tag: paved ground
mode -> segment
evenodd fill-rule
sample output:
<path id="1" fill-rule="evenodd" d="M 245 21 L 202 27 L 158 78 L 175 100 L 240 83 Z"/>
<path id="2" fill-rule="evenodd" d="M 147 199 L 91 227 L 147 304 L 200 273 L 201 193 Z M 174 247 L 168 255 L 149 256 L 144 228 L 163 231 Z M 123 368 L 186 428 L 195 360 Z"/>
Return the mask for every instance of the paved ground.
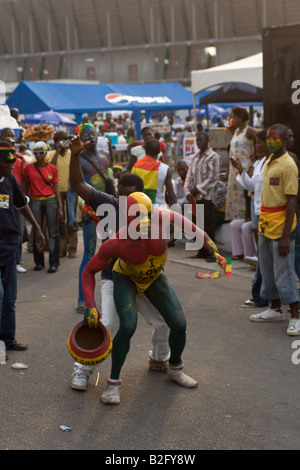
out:
<path id="1" fill-rule="evenodd" d="M 197 389 L 187 390 L 169 381 L 165 374 L 147 371 L 147 358 L 151 329 L 141 317 L 122 375 L 121 405 L 110 408 L 99 401 L 110 367 L 110 358 L 97 368 L 87 392 L 78 392 L 69 388 L 73 362 L 67 351 L 67 338 L 72 327 L 83 318 L 74 312 L 77 295 L 78 269 L 81 260 L 82 244 L 80 235 L 79 253 L 76 259 L 63 258 L 58 273 L 34 272 L 32 255 L 24 252 L 23 263 L 28 270 L 27 274 L 19 274 L 19 293 L 17 305 L 17 339 L 30 344 L 27 352 L 10 352 L 7 365 L 0 365 L 0 449 L 59 450 L 88 449 L 101 449 L 105 452 L 123 450 L 196 450 L 209 449 L 299 449 L 300 430 L 299 426 L 300 410 L 298 393 L 300 383 L 299 366 L 293 364 L 291 347 L 294 340 L 286 335 L 287 323 L 275 324 L 254 324 L 249 321 L 250 309 L 240 309 L 241 302 L 249 297 L 253 272 L 241 262 L 234 262 L 232 279 L 228 279 L 223 274 L 219 279 L 203 280 L 195 278 L 195 271 L 211 272 L 217 269 L 216 265 L 189 258 L 194 253 L 186 252 L 182 246 L 170 249 L 166 272 L 182 303 L 188 322 L 187 344 L 184 354 L 186 371 L 200 382 Z M 16 370 L 11 367 L 16 362 L 26 363 L 28 370 Z M 63 432 L 59 425 L 66 425 L 72 428 L 71 432 Z"/>

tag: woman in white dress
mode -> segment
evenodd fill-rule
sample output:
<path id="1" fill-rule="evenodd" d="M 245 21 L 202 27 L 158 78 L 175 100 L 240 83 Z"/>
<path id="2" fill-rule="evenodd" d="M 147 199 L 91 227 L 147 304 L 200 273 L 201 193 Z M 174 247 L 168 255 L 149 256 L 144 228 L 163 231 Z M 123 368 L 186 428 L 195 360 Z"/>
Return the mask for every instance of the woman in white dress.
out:
<path id="1" fill-rule="evenodd" d="M 232 111 L 232 123 L 236 130 L 232 138 L 230 146 L 230 159 L 234 159 L 238 158 L 246 171 L 252 166 L 251 156 L 255 153 L 254 142 L 254 135 L 251 128 L 246 124 L 249 119 L 248 111 L 243 106 L 235 106 Z M 245 199 L 243 187 L 238 183 L 236 179 L 238 171 L 231 163 L 229 171 L 227 192 L 226 211 L 225 220 L 244 219 L 245 215 Z"/>

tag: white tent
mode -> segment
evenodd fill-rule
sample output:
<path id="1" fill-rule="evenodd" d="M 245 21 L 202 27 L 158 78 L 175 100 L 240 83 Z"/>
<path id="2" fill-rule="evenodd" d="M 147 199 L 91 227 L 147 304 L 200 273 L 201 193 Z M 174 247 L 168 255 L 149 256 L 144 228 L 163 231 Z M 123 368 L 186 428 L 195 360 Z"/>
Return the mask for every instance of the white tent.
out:
<path id="1" fill-rule="evenodd" d="M 259 53 L 243 59 L 204 70 L 196 70 L 191 72 L 191 85 L 193 96 L 206 89 L 229 82 L 241 82 L 248 83 L 261 88 L 263 87 L 263 53 Z"/>

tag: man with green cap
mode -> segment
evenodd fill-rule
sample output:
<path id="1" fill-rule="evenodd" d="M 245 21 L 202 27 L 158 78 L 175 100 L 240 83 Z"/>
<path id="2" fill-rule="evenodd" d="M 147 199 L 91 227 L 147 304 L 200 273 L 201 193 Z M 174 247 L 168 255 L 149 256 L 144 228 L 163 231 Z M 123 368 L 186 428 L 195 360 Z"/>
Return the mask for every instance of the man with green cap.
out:
<path id="1" fill-rule="evenodd" d="M 110 194 L 116 196 L 115 187 L 112 181 L 113 172 L 109 165 L 108 159 L 102 152 L 97 150 L 97 132 L 93 125 L 87 123 L 79 127 L 79 135 L 82 142 L 86 145 L 80 155 L 80 164 L 85 182 L 97 190 L 103 192 L 108 193 L 108 189 L 106 186 L 106 181 L 112 182 L 113 190 Z M 95 253 L 96 249 L 97 241 L 96 227 L 99 220 L 91 207 L 84 203 L 81 207 L 82 227 L 83 233 L 84 251 L 82 260 L 79 268 L 78 295 L 78 302 L 75 309 L 77 313 L 84 314 L 85 310 L 84 300 L 81 283 L 81 275 L 85 266 Z"/>
<path id="2" fill-rule="evenodd" d="M 0 340 L 4 342 L 7 350 L 16 350 L 20 351 L 28 349 L 27 345 L 17 342 L 15 338 L 16 318 L 15 314 L 16 310 L 17 286 L 16 251 L 19 241 L 19 235 L 16 217 L 15 218 L 14 207 L 22 211 L 23 215 L 27 218 L 35 230 L 37 243 L 42 247 L 45 241 L 43 234 L 28 205 L 28 199 L 25 195 L 16 179 L 12 173 L 16 159 L 14 146 L 10 142 L 4 141 L 0 141 Z"/>

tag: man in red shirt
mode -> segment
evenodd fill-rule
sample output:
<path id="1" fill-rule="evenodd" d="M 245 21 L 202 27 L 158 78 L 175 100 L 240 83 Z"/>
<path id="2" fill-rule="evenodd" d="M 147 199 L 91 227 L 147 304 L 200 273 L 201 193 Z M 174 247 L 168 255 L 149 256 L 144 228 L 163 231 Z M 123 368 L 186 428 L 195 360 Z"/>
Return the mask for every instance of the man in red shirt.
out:
<path id="1" fill-rule="evenodd" d="M 59 241 L 58 218 L 63 219 L 63 212 L 60 194 L 57 183 L 59 179 L 57 168 L 53 164 L 44 162 L 49 148 L 45 142 L 40 141 L 35 144 L 33 148 L 33 152 L 37 162 L 27 164 L 25 168 L 25 178 L 27 185 L 27 192 L 30 196 L 30 206 L 33 214 L 41 227 L 43 220 L 45 216 L 49 234 L 49 266 L 48 273 L 55 273 L 59 264 Z M 41 270 L 44 266 L 44 252 L 37 249 L 35 242 L 33 252 L 35 264 L 35 271 Z"/>

